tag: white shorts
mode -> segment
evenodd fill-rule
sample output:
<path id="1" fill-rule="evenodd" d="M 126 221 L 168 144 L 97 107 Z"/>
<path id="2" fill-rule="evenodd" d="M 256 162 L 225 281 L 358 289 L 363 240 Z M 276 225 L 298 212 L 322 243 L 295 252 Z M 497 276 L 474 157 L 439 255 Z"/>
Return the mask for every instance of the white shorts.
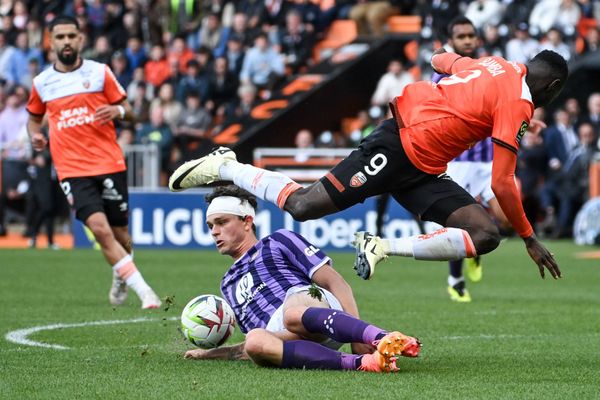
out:
<path id="1" fill-rule="evenodd" d="M 484 206 L 488 207 L 488 202 L 495 197 L 491 187 L 492 163 L 490 162 L 451 161 L 448 165 L 446 173 L 457 183 L 467 191 L 472 196 L 476 199 L 480 200 Z"/>
<path id="2" fill-rule="evenodd" d="M 287 292 L 284 302 L 273 314 L 266 327 L 266 331 L 275 332 L 287 330 L 286 329 L 283 322 L 283 309 L 287 298 L 294 294 L 308 291 L 311 285 L 307 285 L 303 286 L 291 287 Z M 343 310 L 343 309 L 338 299 L 329 291 L 320 287 L 318 288 L 323 292 L 325 299 L 329 305 L 329 308 L 337 310 Z M 333 349 L 339 349 L 343 344 L 329 338 L 320 343 L 323 345 Z"/>

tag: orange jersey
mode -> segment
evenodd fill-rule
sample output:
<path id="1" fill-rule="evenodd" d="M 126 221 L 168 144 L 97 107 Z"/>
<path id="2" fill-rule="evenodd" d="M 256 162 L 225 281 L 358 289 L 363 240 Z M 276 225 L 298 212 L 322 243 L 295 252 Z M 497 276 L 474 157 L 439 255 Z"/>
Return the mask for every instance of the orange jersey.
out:
<path id="1" fill-rule="evenodd" d="M 82 65 L 74 71 L 64 73 L 50 67 L 34 78 L 31 95 L 27 107 L 28 112 L 35 115 L 48 114 L 51 153 L 59 179 L 86 176 L 92 176 L 124 171 L 126 167 L 122 151 L 116 141 L 116 130 L 113 122 L 102 125 L 94 121 L 94 115 L 98 106 L 121 103 L 127 95 L 107 65 L 84 59 Z"/>
<path id="2" fill-rule="evenodd" d="M 402 143 L 407 155 L 416 167 L 430 174 L 442 174 L 446 169 L 447 163 L 480 140 L 492 135 L 492 141 L 516 153 L 533 113 L 534 108 L 530 91 L 525 81 L 527 69 L 524 65 L 507 61 L 499 57 L 487 57 L 479 59 L 473 59 L 450 53 L 434 55 L 433 64 L 438 72 L 452 75 L 435 83 L 424 81 L 409 85 L 404 90 L 401 96 L 394 99 L 393 104 L 394 113 L 400 117 L 405 127 L 400 132 Z"/>

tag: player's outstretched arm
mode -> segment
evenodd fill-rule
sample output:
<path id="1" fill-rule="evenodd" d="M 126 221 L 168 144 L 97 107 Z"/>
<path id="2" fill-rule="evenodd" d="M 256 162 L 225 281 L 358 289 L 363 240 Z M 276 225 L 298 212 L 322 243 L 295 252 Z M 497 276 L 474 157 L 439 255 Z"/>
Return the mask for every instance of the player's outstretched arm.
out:
<path id="1" fill-rule="evenodd" d="M 249 358 L 244 349 L 245 341 L 238 344 L 211 349 L 196 349 L 187 351 L 184 355 L 185 359 L 214 360 L 248 360 Z"/>
<path id="2" fill-rule="evenodd" d="M 528 253 L 538 267 L 542 278 L 545 276 L 544 268 L 547 268 L 551 274 L 555 279 L 561 277 L 561 272 L 553 256 L 536 238 L 532 228 L 525 215 L 519 192 L 515 183 L 514 173 L 516 165 L 516 152 L 496 143 L 494 145 L 494 157 L 492 171 L 492 188 L 500 206 L 516 232 L 522 237 L 525 243 Z"/>
<path id="3" fill-rule="evenodd" d="M 48 141 L 44 134 L 41 132 L 41 128 L 43 120 L 43 116 L 35 115 L 30 113 L 27 125 L 27 129 L 31 142 L 32 146 L 35 151 L 40 151 L 44 149 L 47 145 Z"/>

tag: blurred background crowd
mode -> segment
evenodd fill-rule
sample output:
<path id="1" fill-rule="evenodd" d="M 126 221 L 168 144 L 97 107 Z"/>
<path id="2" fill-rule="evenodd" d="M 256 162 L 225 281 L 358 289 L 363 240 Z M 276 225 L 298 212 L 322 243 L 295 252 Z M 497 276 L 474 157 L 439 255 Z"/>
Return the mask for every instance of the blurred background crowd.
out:
<path id="1" fill-rule="evenodd" d="M 353 21 L 359 36 L 377 38 L 388 34 L 388 20 L 395 15 L 420 15 L 421 24 L 415 55 L 409 60 L 403 56 L 390 61 L 371 98 L 371 106 L 339 124 L 339 129 L 320 132 L 298 131 L 295 147 L 354 147 L 387 113 L 386 104 L 410 82 L 430 78 L 429 59 L 432 52 L 447 41 L 447 22 L 461 14 L 472 20 L 482 40 L 478 56 L 492 55 L 523 63 L 542 49 L 552 49 L 571 62 L 600 51 L 600 1 L 590 0 L 475 0 L 469 1 L 367 0 L 0 0 L 0 145 L 3 177 L 0 199 L 0 235 L 4 233 L 7 220 L 24 218 L 31 241 L 44 223 L 51 232 L 54 216 L 67 214 L 48 153 L 31 153 L 25 127 L 27 118 L 26 105 L 33 77 L 53 63 L 46 26 L 59 13 L 76 17 L 84 35 L 83 57 L 109 64 L 127 94 L 137 117 L 136 123 L 118 125 L 118 140 L 121 145 L 156 143 L 160 152 L 161 185 L 180 162 L 206 154 L 213 146 L 212 137 L 231 121 L 247 116 L 255 105 L 270 98 L 291 76 L 302 73 L 321 60 L 314 47 L 325 38 L 332 22 L 342 20 Z M 526 210 L 539 233 L 559 237 L 569 236 L 574 215 L 589 195 L 589 165 L 597 155 L 600 126 L 600 92 L 588 96 L 568 98 L 551 110 L 538 109 L 535 114 L 549 126 L 538 135 L 530 133 L 525 137 L 519 157 L 518 171 Z M 5 216 L 8 204 L 14 212 Z"/>

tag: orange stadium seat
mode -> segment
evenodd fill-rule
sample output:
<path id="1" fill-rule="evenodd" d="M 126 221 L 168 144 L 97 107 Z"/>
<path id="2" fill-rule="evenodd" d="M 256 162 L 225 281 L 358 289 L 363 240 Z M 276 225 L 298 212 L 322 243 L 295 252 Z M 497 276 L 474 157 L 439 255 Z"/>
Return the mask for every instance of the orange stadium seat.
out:
<path id="1" fill-rule="evenodd" d="M 399 33 L 412 34 L 416 34 L 420 33 L 422 21 L 420 16 L 413 16 L 395 15 L 388 18 L 387 22 L 388 32 Z"/>
<path id="2" fill-rule="evenodd" d="M 316 44 L 313 50 L 313 57 L 316 62 L 320 61 L 322 52 L 325 50 L 334 50 L 353 41 L 358 36 L 356 24 L 353 20 L 334 20 L 328 30 L 324 39 Z"/>

